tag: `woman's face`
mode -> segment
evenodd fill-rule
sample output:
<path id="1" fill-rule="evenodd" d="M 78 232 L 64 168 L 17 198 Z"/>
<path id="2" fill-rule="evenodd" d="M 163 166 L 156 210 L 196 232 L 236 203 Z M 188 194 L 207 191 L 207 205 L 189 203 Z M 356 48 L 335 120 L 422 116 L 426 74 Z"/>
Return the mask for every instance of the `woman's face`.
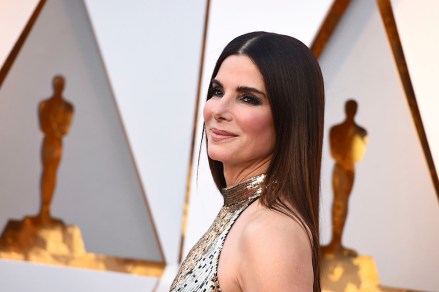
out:
<path id="1" fill-rule="evenodd" d="M 275 144 L 275 132 L 272 117 L 271 109 L 267 95 L 263 78 L 257 67 L 248 56 L 231 55 L 224 60 L 217 74 L 211 82 L 211 97 L 206 103 L 204 109 L 204 116 L 208 145 L 208 154 L 211 159 L 223 162 L 224 168 L 231 167 L 236 167 L 245 169 L 254 167 L 258 168 L 262 165 L 269 165 Z"/>

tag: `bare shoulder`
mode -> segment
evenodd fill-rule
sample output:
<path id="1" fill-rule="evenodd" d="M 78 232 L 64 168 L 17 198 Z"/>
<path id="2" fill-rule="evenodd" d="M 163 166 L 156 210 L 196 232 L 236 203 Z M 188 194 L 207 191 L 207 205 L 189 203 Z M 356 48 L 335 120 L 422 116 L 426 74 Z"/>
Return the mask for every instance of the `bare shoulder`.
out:
<path id="1" fill-rule="evenodd" d="M 240 251 L 239 278 L 240 285 L 243 291 L 312 291 L 313 283 L 312 255 L 311 246 L 306 232 L 298 222 L 290 217 L 281 213 L 271 210 L 259 205 L 249 217 L 241 234 L 239 247 Z"/>

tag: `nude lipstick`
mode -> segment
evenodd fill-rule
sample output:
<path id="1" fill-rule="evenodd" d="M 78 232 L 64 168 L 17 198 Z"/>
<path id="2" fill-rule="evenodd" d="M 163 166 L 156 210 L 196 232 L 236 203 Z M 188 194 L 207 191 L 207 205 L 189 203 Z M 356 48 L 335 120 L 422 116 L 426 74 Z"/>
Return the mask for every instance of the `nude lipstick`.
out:
<path id="1" fill-rule="evenodd" d="M 215 128 L 211 128 L 211 132 L 210 134 L 212 141 L 217 142 L 223 141 L 229 139 L 237 137 L 238 135 L 232 133 L 227 131 L 222 130 Z"/>

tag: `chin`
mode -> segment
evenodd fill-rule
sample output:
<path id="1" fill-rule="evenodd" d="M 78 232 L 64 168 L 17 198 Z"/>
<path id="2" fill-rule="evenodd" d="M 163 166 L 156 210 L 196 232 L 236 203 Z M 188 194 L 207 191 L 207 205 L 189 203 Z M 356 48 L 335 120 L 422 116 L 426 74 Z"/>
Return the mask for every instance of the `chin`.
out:
<path id="1" fill-rule="evenodd" d="M 228 159 L 223 158 L 225 157 L 221 155 L 209 154 L 208 153 L 208 157 L 213 160 L 218 161 L 223 163 L 226 160 Z"/>
<path id="2" fill-rule="evenodd" d="M 218 161 L 224 163 L 224 162 L 229 160 L 230 158 L 230 151 L 227 151 L 227 153 L 223 153 L 226 151 L 219 151 L 216 149 L 210 149 L 215 147 L 211 147 L 208 151 L 208 156 L 210 159 Z"/>

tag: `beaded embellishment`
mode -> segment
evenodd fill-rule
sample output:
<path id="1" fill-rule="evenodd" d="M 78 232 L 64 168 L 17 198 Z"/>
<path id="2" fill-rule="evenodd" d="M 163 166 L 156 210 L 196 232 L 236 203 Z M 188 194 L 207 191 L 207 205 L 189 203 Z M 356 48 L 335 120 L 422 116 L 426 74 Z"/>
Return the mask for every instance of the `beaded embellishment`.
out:
<path id="1" fill-rule="evenodd" d="M 220 254 L 226 238 L 231 228 L 242 212 L 253 202 L 260 196 L 263 190 L 263 183 L 265 178 L 265 174 L 261 174 L 231 187 L 222 189 L 222 193 L 224 200 L 224 205 L 220 210 L 212 225 L 191 250 L 183 262 L 177 275 L 171 287 L 170 292 L 191 292 L 195 291 L 206 292 L 216 292 L 221 291 L 218 279 L 218 263 Z"/>

